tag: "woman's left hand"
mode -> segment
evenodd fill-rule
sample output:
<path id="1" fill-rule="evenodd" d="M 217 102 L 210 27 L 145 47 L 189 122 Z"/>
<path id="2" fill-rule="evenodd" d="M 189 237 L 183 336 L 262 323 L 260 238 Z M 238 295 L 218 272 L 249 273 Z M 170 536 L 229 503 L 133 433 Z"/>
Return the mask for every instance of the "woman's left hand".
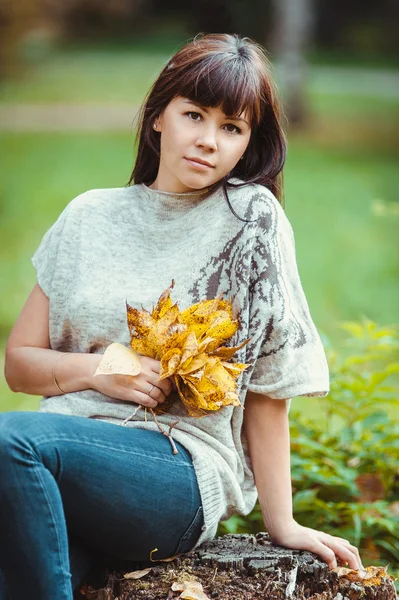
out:
<path id="1" fill-rule="evenodd" d="M 348 563 L 349 568 L 356 570 L 364 570 L 360 557 L 358 549 L 345 539 L 328 534 L 308 527 L 302 526 L 293 520 L 291 524 L 278 534 L 270 536 L 273 542 L 277 544 L 288 548 L 304 550 L 308 550 L 318 555 L 332 568 L 337 568 L 337 558 L 345 564 Z"/>

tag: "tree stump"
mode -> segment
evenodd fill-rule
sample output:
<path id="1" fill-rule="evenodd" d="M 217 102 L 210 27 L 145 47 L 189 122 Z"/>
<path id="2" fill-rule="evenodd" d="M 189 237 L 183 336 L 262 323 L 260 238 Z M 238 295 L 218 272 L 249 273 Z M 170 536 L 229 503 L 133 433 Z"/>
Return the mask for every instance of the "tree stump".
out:
<path id="1" fill-rule="evenodd" d="M 382 567 L 375 568 L 374 577 L 356 581 L 357 572 L 342 568 L 333 571 L 315 555 L 307 551 L 292 550 L 272 544 L 267 533 L 261 532 L 256 534 L 227 534 L 203 545 L 196 550 L 179 556 L 168 563 L 163 561 L 140 563 L 140 569 L 152 568 L 138 579 L 127 578 L 128 570 L 107 572 L 107 582 L 104 588 L 95 590 L 86 583 L 81 590 L 87 600 L 171 600 L 177 598 L 196 600 L 358 600 L 397 600 L 392 576 L 388 575 Z M 135 562 L 132 571 L 138 570 Z"/>

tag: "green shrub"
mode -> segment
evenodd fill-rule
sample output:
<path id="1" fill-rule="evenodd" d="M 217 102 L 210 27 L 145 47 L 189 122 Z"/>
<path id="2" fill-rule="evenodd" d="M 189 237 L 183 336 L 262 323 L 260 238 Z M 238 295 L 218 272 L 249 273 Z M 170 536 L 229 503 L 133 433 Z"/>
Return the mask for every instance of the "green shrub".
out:
<path id="1" fill-rule="evenodd" d="M 398 358 L 399 342 L 397 326 L 380 327 L 364 317 L 362 322 L 345 322 L 340 325 L 348 334 L 344 349 L 339 353 L 331 348 L 328 340 L 323 339 L 330 369 L 331 388 L 328 396 L 318 400 L 321 409 L 315 419 L 307 417 L 299 410 L 292 409 L 290 413 L 291 445 L 291 459 L 294 517 L 300 524 L 346 538 L 359 548 L 364 564 L 383 565 L 389 563 L 395 576 L 399 576 L 399 390 L 398 382 L 399 364 Z M 253 512 L 246 519 L 236 515 L 219 524 L 218 536 L 228 532 L 255 532 L 265 529 L 258 503 Z"/>

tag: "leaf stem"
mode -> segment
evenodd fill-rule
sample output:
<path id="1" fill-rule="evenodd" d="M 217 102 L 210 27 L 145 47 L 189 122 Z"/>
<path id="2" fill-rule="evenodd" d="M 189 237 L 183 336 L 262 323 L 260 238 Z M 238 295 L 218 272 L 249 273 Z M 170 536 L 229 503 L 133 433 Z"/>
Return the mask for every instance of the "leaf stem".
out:
<path id="1" fill-rule="evenodd" d="M 152 408 L 148 408 L 151 412 L 158 427 L 163 434 L 168 437 L 173 449 L 173 454 L 178 454 L 178 451 L 171 435 L 171 431 L 173 427 L 179 423 L 179 420 L 172 423 L 169 427 L 169 432 L 166 432 L 161 426 L 159 422 L 156 417 L 156 415 Z"/>
<path id="2" fill-rule="evenodd" d="M 123 421 L 120 425 L 122 426 L 126 425 L 127 422 L 133 419 L 133 418 L 142 407 L 142 405 L 138 405 L 137 407 L 132 414 Z"/>

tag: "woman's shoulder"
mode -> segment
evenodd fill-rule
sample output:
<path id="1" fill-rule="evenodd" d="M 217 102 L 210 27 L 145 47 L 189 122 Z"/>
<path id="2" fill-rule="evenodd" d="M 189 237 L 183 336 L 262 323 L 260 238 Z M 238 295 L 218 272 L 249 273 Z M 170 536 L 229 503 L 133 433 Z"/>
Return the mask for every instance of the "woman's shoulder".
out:
<path id="1" fill-rule="evenodd" d="M 67 206 L 69 212 L 73 214 L 77 212 L 80 212 L 87 207 L 101 208 L 113 205 L 115 200 L 118 199 L 128 198 L 129 192 L 129 188 L 121 187 L 117 187 L 113 188 L 95 188 L 84 191 L 71 199 Z"/>
<path id="2" fill-rule="evenodd" d="M 267 218 L 274 220 L 279 218 L 286 219 L 285 211 L 278 199 L 269 188 L 261 184 L 255 183 L 250 183 L 238 178 L 232 178 L 228 181 L 235 185 L 240 184 L 239 187 L 228 187 L 229 196 L 232 195 L 238 206 L 245 207 L 248 218 L 254 219 Z"/>

